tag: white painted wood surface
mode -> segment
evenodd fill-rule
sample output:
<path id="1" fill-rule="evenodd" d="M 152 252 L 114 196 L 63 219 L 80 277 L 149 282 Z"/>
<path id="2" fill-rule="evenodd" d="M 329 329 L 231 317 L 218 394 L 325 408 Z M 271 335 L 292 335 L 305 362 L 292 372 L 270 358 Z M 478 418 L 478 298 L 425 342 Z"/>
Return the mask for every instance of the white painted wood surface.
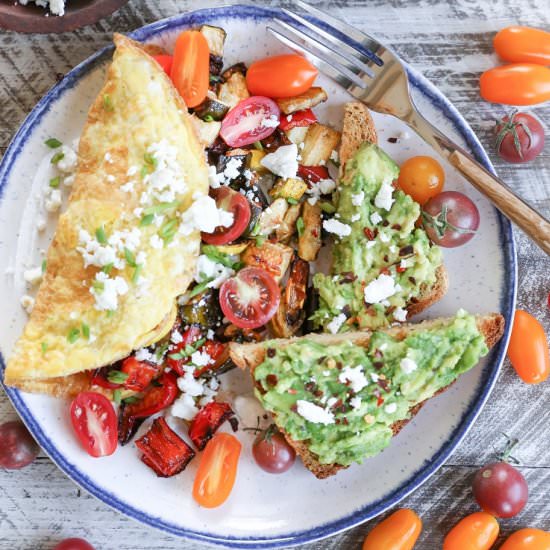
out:
<path id="1" fill-rule="evenodd" d="M 319 2 L 320 7 L 330 5 L 332 12 L 392 45 L 401 55 L 440 87 L 468 120 L 486 147 L 503 179 L 545 214 L 550 217 L 550 142 L 536 161 L 526 166 L 508 165 L 498 160 L 492 149 L 492 121 L 504 112 L 504 108 L 479 101 L 477 82 L 479 73 L 497 63 L 490 48 L 494 31 L 511 24 L 529 24 L 550 30 L 550 12 L 548 0 L 452 0 L 369 0 L 340 0 L 336 2 Z M 403 502 L 421 515 L 424 521 L 424 530 L 417 547 L 423 550 L 440 550 L 443 535 L 459 518 L 477 509 L 470 490 L 471 477 L 477 468 L 489 460 L 502 441 L 501 431 L 520 438 L 522 442 L 517 454 L 530 487 L 529 503 L 517 518 L 501 521 L 501 533 L 505 535 L 520 527 L 533 526 L 550 530 L 550 384 L 534 387 L 521 383 L 506 362 L 491 399 L 465 440 L 446 465 L 421 488 Z M 178 539 L 133 522 L 81 491 L 43 455 L 33 465 L 19 472 L 0 471 L 0 550 L 48 550 L 64 537 L 81 536 L 92 542 L 97 550 L 172 550 L 183 548 L 198 550 L 206 547 Z M 56 78 L 109 42 L 112 31 L 126 32 L 153 21 L 189 9 L 227 3 L 222 1 L 174 0 L 131 0 L 127 6 L 103 21 L 75 32 L 56 36 L 29 36 L 0 31 L 0 153 L 4 152 L 13 134 L 40 97 L 55 83 Z M 550 331 L 550 311 L 547 300 L 550 289 L 550 260 L 516 230 L 519 255 L 519 307 L 534 313 Z M 333 548 L 359 549 L 365 533 L 373 526 L 372 522 L 326 541 L 303 547 L 308 549 Z M 0 423 L 17 415 L 0 389 Z M 548 105 L 534 111 L 548 125 L 550 110 Z"/>

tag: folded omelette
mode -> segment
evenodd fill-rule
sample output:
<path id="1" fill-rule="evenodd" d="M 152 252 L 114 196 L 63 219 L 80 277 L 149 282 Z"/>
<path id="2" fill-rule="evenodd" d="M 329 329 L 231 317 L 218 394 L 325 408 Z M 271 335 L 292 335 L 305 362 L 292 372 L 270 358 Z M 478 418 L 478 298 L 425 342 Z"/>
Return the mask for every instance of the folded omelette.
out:
<path id="1" fill-rule="evenodd" d="M 120 35 L 115 35 L 116 50 L 103 88 L 90 109 L 78 150 L 79 162 L 67 210 L 60 216 L 58 226 L 47 256 L 46 270 L 30 318 L 7 364 L 4 383 L 24 390 L 71 396 L 89 385 L 88 371 L 111 364 L 129 355 L 132 351 L 158 340 L 169 331 L 173 323 L 175 298 L 186 290 L 192 279 L 200 245 L 197 219 L 205 214 L 204 201 L 208 200 L 208 175 L 203 151 L 195 135 L 185 104 L 159 65 L 136 43 Z"/>

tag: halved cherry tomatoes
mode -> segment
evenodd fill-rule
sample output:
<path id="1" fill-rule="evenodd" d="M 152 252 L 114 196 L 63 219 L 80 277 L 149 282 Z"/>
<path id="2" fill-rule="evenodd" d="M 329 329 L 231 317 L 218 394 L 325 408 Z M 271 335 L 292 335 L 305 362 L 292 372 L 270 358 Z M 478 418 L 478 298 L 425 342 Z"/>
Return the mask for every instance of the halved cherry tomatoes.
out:
<path id="1" fill-rule="evenodd" d="M 218 433 L 207 444 L 201 459 L 193 486 L 193 497 L 199 505 L 208 508 L 213 508 L 219 506 L 225 502 L 231 493 L 236 477 L 239 457 L 241 450 L 241 444 L 235 436 L 227 433 Z"/>
<path id="2" fill-rule="evenodd" d="M 170 55 L 164 55 L 161 54 L 153 56 L 153 57 L 166 73 L 169 77 L 171 75 L 171 71 L 173 62 L 173 57 Z"/>
<path id="3" fill-rule="evenodd" d="M 550 550 L 550 533 L 539 529 L 529 528 L 524 528 L 512 534 L 504 543 L 499 550 Z"/>
<path id="4" fill-rule="evenodd" d="M 278 98 L 290 97 L 302 94 L 311 87 L 318 74 L 317 70 L 305 57 L 295 54 L 283 54 L 262 59 L 251 64 L 247 72 L 246 79 L 248 89 L 252 94 Z"/>
<path id="5" fill-rule="evenodd" d="M 205 98 L 209 87 L 209 45 L 203 34 L 198 31 L 184 31 L 178 36 L 175 46 L 170 76 L 174 85 L 189 108 L 197 107 Z"/>
<path id="6" fill-rule="evenodd" d="M 249 224 L 251 216 L 251 209 L 248 200 L 241 194 L 226 186 L 222 186 L 209 192 L 211 197 L 215 199 L 217 207 L 233 214 L 233 223 L 230 227 L 218 226 L 213 233 L 202 233 L 201 237 L 204 242 L 214 245 L 222 245 L 227 244 L 237 239 L 245 231 Z"/>
<path id="7" fill-rule="evenodd" d="M 498 537 L 499 531 L 499 525 L 496 519 L 486 512 L 477 512 L 467 516 L 461 520 L 452 528 L 444 539 L 443 550 L 489 550 Z"/>
<path id="8" fill-rule="evenodd" d="M 232 147 L 240 147 L 251 144 L 266 138 L 274 132 L 276 128 L 270 121 L 278 121 L 280 114 L 280 110 L 276 103 L 270 98 L 256 95 L 241 101 L 232 109 L 227 114 L 223 120 L 221 126 L 220 135 L 227 144 Z"/>
<path id="9" fill-rule="evenodd" d="M 159 372 L 160 367 L 144 361 L 140 361 L 134 356 L 130 356 L 123 361 L 121 369 L 122 372 L 128 375 L 124 383 L 124 388 L 138 392 L 144 391 L 153 379 Z"/>
<path id="10" fill-rule="evenodd" d="M 94 392 L 80 392 L 71 404 L 70 413 L 72 425 L 77 436 L 85 450 L 93 457 L 107 456 L 113 454 L 117 446 L 117 417 L 112 404 L 104 395 Z"/>
<path id="11" fill-rule="evenodd" d="M 550 68 L 539 65 L 526 63 L 522 64 L 516 63 L 493 68 L 483 73 L 480 78 L 480 94 L 486 101 L 511 105 L 531 105 L 541 103 L 550 99 Z"/>
<path id="12" fill-rule="evenodd" d="M 398 181 L 398 187 L 405 193 L 409 195 L 417 202 L 423 206 L 428 200 L 441 192 L 443 188 L 445 180 L 445 176 L 443 168 L 437 160 L 428 156 L 416 156 L 408 159 L 401 165 Z"/>
<path id="13" fill-rule="evenodd" d="M 281 130 L 286 131 L 296 127 L 305 127 L 317 122 L 317 118 L 311 109 L 304 109 L 291 114 L 287 115 L 282 114 L 281 117 L 279 127 Z"/>
<path id="14" fill-rule="evenodd" d="M 493 42 L 496 53 L 503 60 L 514 63 L 534 63 L 544 65 L 550 65 L 550 33 L 539 29 L 523 26 L 512 26 L 500 30 L 496 35 Z"/>
<path id="15" fill-rule="evenodd" d="M 274 278 L 267 272 L 261 269 L 253 267 L 249 267 L 241 270 L 233 277 L 225 281 L 220 288 L 220 306 L 225 316 L 235 325 L 241 328 L 250 329 L 257 328 L 267 323 L 273 316 L 278 308 L 280 300 L 280 290 Z"/>
<path id="16" fill-rule="evenodd" d="M 550 374 L 550 357 L 548 343 L 544 329 L 537 319 L 528 313 L 522 310 L 517 310 L 515 313 L 511 336 L 507 352 L 510 360 L 519 377 L 525 382 L 529 384 L 538 384 L 546 380 Z"/>
<path id="17" fill-rule="evenodd" d="M 413 510 L 407 509 L 400 509 L 375 526 L 373 530 L 368 534 L 363 544 L 363 550 L 412 550 L 419 536 L 422 529 L 422 522 L 420 518 Z"/>

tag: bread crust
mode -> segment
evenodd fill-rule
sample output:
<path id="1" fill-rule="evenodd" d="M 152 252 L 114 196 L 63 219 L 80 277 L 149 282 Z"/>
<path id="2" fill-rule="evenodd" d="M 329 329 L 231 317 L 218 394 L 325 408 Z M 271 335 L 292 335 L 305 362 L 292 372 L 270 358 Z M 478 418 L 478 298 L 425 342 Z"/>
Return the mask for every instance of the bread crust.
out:
<path id="1" fill-rule="evenodd" d="M 268 345 L 274 347 L 280 348 L 302 339 L 309 339 L 328 345 L 350 341 L 354 344 L 364 347 L 368 346 L 372 332 L 366 331 L 333 335 L 329 334 L 312 334 L 298 338 L 286 339 L 278 339 L 256 344 L 244 344 L 230 343 L 229 348 L 231 359 L 240 368 L 249 370 L 252 376 L 255 368 L 263 362 Z M 323 464 L 319 462 L 315 454 L 310 451 L 307 445 L 307 441 L 295 441 L 285 432 L 284 427 L 278 425 L 286 440 L 294 449 L 306 467 L 319 479 L 324 479 L 348 467 L 338 464 Z M 480 316 L 476 316 L 476 324 L 488 347 L 492 348 L 500 339 L 504 333 L 505 321 L 503 316 L 497 313 Z M 413 332 L 426 329 L 450 319 L 434 319 L 415 324 L 405 324 L 382 330 L 398 339 L 403 339 Z M 419 412 L 426 401 L 424 401 L 414 406 L 410 411 L 410 418 L 396 422 L 392 426 L 393 436 L 397 435 L 412 418 Z M 439 390 L 434 396 L 444 392 L 449 386 Z M 275 424 L 277 422 L 276 415 L 274 415 Z"/>

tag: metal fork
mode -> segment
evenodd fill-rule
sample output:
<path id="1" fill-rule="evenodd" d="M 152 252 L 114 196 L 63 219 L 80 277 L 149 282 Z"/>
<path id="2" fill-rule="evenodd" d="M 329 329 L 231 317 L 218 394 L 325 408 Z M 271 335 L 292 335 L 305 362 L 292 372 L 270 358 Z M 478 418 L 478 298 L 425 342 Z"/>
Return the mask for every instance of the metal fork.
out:
<path id="1" fill-rule="evenodd" d="M 300 0 L 293 0 L 295 4 L 304 10 L 304 16 L 281 7 L 287 18 L 276 18 L 273 26 L 268 26 L 268 30 L 283 43 L 304 56 L 322 72 L 333 79 L 353 96 L 375 111 L 395 116 L 403 121 L 458 170 L 506 216 L 518 226 L 550 256 L 550 222 L 511 190 L 505 183 L 481 166 L 472 156 L 433 126 L 417 110 L 410 95 L 407 73 L 397 57 L 385 47 L 370 36 L 334 17 Z M 354 42 L 353 46 L 349 44 L 349 37 Z"/>

